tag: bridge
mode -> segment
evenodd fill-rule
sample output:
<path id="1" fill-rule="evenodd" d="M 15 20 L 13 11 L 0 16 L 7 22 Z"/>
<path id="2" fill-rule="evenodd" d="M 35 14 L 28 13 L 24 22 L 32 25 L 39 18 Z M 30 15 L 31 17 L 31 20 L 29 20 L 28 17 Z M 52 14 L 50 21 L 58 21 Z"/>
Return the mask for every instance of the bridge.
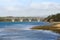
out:
<path id="1" fill-rule="evenodd" d="M 6 17 L 3 19 L 9 20 L 10 18 L 11 22 L 18 22 L 16 21 L 21 22 L 38 22 L 42 21 L 42 18 L 38 17 Z"/>

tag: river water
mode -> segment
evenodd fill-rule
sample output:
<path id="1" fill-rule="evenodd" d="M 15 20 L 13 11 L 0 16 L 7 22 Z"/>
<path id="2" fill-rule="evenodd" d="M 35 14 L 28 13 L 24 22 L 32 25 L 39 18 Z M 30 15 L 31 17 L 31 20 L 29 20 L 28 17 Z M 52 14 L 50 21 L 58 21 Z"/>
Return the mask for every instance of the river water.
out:
<path id="1" fill-rule="evenodd" d="M 43 22 L 0 22 L 0 40 L 55 40 L 59 37 L 57 36 L 60 36 L 60 35 L 51 31 L 43 30 L 34 30 L 28 29 L 35 26 L 38 26 L 49 25 L 49 23 Z"/>

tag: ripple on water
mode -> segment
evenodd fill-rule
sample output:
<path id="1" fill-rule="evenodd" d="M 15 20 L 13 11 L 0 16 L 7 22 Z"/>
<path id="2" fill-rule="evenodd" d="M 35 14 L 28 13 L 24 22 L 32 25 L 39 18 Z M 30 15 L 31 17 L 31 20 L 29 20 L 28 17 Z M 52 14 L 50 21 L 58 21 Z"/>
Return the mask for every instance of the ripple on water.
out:
<path id="1" fill-rule="evenodd" d="M 59 35 L 50 31 L 45 31 L 47 30 L 43 31 L 45 30 L 25 30 L 13 29 L 14 28 L 10 29 L 5 29 L 7 28 L 3 29 L 5 28 L 1 29 L 0 30 L 0 39 L 3 40 L 9 40 L 7 39 L 12 40 L 55 40 L 57 37 Z"/>
<path id="2" fill-rule="evenodd" d="M 32 26 L 43 25 L 43 23 L 35 23 L 37 22 L 33 23 L 35 22 L 31 23 L 33 22 L 29 23 L 23 22 L 25 23 L 1 23 L 0 24 L 2 24 L 2 26 L 4 27 L 0 28 L 0 40 L 55 40 L 57 38 L 58 34 L 56 33 L 50 32 L 52 31 L 47 31 L 45 30 L 46 31 L 42 30 L 32 30 L 28 28 L 31 28 Z"/>

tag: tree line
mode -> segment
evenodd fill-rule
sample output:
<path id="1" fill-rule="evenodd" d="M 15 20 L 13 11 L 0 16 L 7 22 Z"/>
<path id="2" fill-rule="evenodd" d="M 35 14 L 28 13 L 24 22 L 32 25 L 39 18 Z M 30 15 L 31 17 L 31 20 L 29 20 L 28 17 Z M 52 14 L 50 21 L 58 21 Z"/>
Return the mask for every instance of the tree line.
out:
<path id="1" fill-rule="evenodd" d="M 50 15 L 43 20 L 45 20 L 49 22 L 50 21 L 60 22 L 60 13 L 56 13 L 58 14 Z"/>

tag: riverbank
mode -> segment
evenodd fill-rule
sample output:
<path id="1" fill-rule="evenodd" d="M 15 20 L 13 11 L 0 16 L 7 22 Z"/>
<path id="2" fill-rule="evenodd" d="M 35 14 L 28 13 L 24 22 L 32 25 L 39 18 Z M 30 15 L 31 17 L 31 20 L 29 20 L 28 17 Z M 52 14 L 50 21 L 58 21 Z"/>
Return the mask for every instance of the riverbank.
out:
<path id="1" fill-rule="evenodd" d="M 53 25 L 49 26 L 37 26 L 30 28 L 33 30 L 51 30 L 52 31 L 60 34 L 60 23 L 54 23 Z"/>

